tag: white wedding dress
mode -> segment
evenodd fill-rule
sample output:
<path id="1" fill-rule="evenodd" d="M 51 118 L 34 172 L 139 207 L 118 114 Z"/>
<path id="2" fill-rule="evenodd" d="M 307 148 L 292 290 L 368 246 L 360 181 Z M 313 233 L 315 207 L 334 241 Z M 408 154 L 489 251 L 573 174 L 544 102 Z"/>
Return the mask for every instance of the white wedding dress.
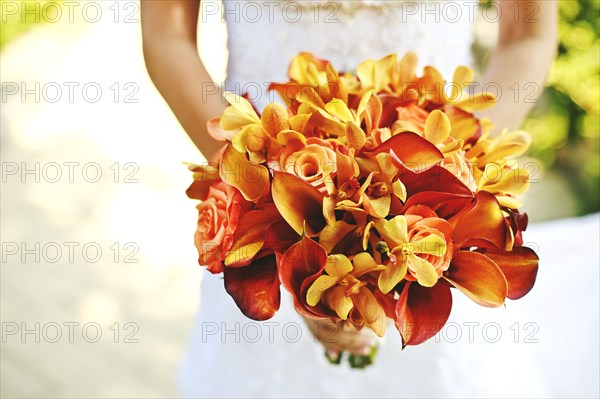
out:
<path id="1" fill-rule="evenodd" d="M 454 292 L 454 306 L 449 322 L 439 335 L 424 344 L 402 350 L 400 336 L 393 326 L 389 328 L 374 365 L 364 370 L 352 370 L 345 364 L 337 366 L 326 363 L 321 345 L 316 343 L 300 317 L 295 313 L 290 296 L 282 289 L 282 306 L 274 318 L 266 322 L 255 322 L 244 317 L 224 290 L 222 277 L 205 273 L 202 280 L 200 308 L 180 374 L 179 385 L 183 397 L 503 397 L 598 396 L 598 214 L 583 218 L 532 225 L 525 234 L 525 241 L 535 245 L 541 259 L 537 285 L 529 295 L 500 309 L 481 308 L 458 292 Z M 314 1 L 304 2 L 299 20 L 297 8 L 281 1 L 271 2 L 253 1 L 253 7 L 260 7 L 262 17 L 242 2 L 225 0 L 229 57 L 226 87 L 237 92 L 247 91 L 261 109 L 270 99 L 264 90 L 270 81 L 286 81 L 288 61 L 300 51 L 309 51 L 332 62 L 338 70 L 352 70 L 365 58 L 378 58 L 393 52 L 402 54 L 410 50 L 417 52 L 422 65 L 435 65 L 448 80 L 456 66 L 471 63 L 473 1 L 452 2 L 456 7 L 447 9 L 436 24 L 434 14 L 423 14 L 440 6 L 440 2 L 350 1 L 323 4 L 317 15 Z"/>

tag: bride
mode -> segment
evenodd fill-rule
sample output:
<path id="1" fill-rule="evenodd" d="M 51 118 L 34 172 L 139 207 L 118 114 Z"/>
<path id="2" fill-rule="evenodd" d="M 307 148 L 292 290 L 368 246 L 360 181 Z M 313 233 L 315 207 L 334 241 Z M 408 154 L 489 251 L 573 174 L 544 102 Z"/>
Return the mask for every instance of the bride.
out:
<path id="1" fill-rule="evenodd" d="M 345 365 L 331 367 L 323 357 L 323 345 L 329 353 L 344 351 L 361 354 L 377 343 L 370 333 L 333 329 L 328 323 L 305 320 L 295 313 L 290 299 L 284 296 L 279 314 L 267 322 L 257 323 L 245 318 L 226 293 L 220 277 L 205 273 L 202 284 L 201 305 L 181 374 L 180 384 L 184 397 L 270 397 L 293 396 L 307 397 L 422 396 L 546 396 L 557 393 L 536 354 L 526 343 L 536 341 L 536 328 L 541 329 L 529 308 L 511 302 L 506 309 L 482 309 L 457 296 L 448 325 L 434 338 L 422 345 L 402 351 L 399 335 L 391 328 L 373 366 L 361 371 L 352 370 Z M 208 120 L 221 113 L 227 104 L 199 58 L 196 43 L 198 16 L 202 11 L 223 13 L 227 23 L 229 60 L 225 87 L 239 93 L 245 90 L 260 111 L 273 98 L 265 89 L 271 81 L 286 81 L 287 62 L 300 51 L 308 51 L 331 62 L 339 71 L 353 70 L 361 61 L 394 53 L 416 52 L 422 65 L 434 65 L 448 79 L 456 66 L 472 64 L 473 25 L 478 1 L 433 1 L 384 0 L 318 1 L 269 0 L 243 1 L 170 0 L 141 2 L 144 53 L 151 78 L 194 143 L 207 159 L 211 159 L 223 145 L 209 137 L 205 127 Z M 543 0 L 499 1 L 487 15 L 499 21 L 498 42 L 479 81 L 480 87 L 492 81 L 499 92 L 511 93 L 511 85 L 531 82 L 541 87 L 554 55 L 557 31 L 556 2 Z M 515 101 L 512 95 L 500 96 L 497 106 L 479 116 L 489 117 L 500 127 L 517 128 L 529 111 L 532 102 Z M 594 220 L 586 222 L 589 230 L 594 226 Z M 539 257 L 546 257 L 543 246 Z"/>

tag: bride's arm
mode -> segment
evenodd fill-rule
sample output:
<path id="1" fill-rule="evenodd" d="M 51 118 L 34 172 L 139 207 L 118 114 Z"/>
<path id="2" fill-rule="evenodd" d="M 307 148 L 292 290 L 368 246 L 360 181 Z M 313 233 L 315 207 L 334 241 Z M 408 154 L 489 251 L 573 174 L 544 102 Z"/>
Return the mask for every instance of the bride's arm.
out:
<path id="1" fill-rule="evenodd" d="M 480 83 L 484 86 L 492 81 L 501 88 L 501 95 L 496 106 L 479 113 L 478 116 L 490 117 L 496 128 L 496 132 L 505 127 L 515 129 L 519 127 L 541 94 L 547 74 L 555 56 L 557 44 L 557 13 L 558 2 L 554 0 L 530 0 L 504 1 L 500 0 L 496 2 L 501 12 L 498 42 L 492 53 Z"/>
<path id="2" fill-rule="evenodd" d="M 211 159 L 223 145 L 210 137 L 206 129 L 206 123 L 210 118 L 220 115 L 226 106 L 219 91 L 201 61 L 197 49 L 197 26 L 200 1 L 178 0 L 152 1 L 141 1 L 141 15 L 144 57 L 150 77 L 194 143 L 207 159 Z"/>

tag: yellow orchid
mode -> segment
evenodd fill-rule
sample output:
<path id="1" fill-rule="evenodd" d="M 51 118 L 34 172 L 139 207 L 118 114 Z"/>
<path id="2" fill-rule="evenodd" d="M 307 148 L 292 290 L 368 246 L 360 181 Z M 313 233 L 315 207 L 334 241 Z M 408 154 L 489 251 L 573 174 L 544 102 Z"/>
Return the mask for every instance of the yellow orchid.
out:
<path id="1" fill-rule="evenodd" d="M 501 135 L 495 138 L 490 138 L 487 134 L 479 139 L 477 143 L 466 152 L 466 157 L 478 168 L 474 168 L 474 177 L 478 190 L 490 192 L 495 195 L 500 205 L 513 209 L 520 207 L 524 204 L 515 198 L 528 190 L 530 183 L 530 174 L 528 170 L 521 166 L 513 158 L 523 154 L 529 147 L 531 139 L 526 132 L 518 130 L 510 132 L 505 129 Z"/>
<path id="2" fill-rule="evenodd" d="M 390 54 L 378 60 L 368 59 L 359 65 L 356 72 L 361 84 L 361 92 L 373 89 L 378 93 L 388 93 L 397 95 L 407 101 L 411 99 L 410 95 L 407 95 L 411 85 L 416 79 L 416 69 L 418 61 L 416 54 L 412 52 L 408 52 L 403 58 L 399 60 L 396 54 Z"/>
<path id="3" fill-rule="evenodd" d="M 431 287 L 435 285 L 441 274 L 449 265 L 449 259 L 445 256 L 448 248 L 447 243 L 449 239 L 444 230 L 452 231 L 450 225 L 444 220 L 435 217 L 419 218 L 414 222 L 412 215 L 399 215 L 390 220 L 382 219 L 375 219 L 372 225 L 378 232 L 383 242 L 378 245 L 378 250 L 387 254 L 390 260 L 379 276 L 378 285 L 383 294 L 387 294 L 401 281 L 406 277 L 408 271 L 416 279 L 419 284 L 425 287 Z M 365 235 L 371 234 L 366 230 Z"/>
<path id="4" fill-rule="evenodd" d="M 324 268 L 325 273 L 318 277 L 309 288 L 306 294 L 306 300 L 309 306 L 316 306 L 320 301 L 336 313 L 340 319 L 346 320 L 351 316 L 354 321 L 362 322 L 379 336 L 384 336 L 386 325 L 386 316 L 383 307 L 377 300 L 362 277 L 371 272 L 382 270 L 385 266 L 377 264 L 368 252 L 362 252 L 355 255 L 351 262 L 349 258 L 341 254 L 329 255 Z M 355 310 L 355 314 L 350 315 L 351 310 Z"/>
<path id="5" fill-rule="evenodd" d="M 209 133 L 214 137 L 221 140 L 229 140 L 237 151 L 243 153 L 248 153 L 250 161 L 254 163 L 264 162 L 268 157 L 268 150 L 272 153 L 277 151 L 279 144 L 275 139 L 280 132 L 289 130 L 288 112 L 281 104 L 273 103 L 266 106 L 260 118 L 252 105 L 247 99 L 230 92 L 225 92 L 224 96 L 230 105 L 224 111 L 220 118 L 216 118 L 208 122 Z"/>
<path id="6" fill-rule="evenodd" d="M 314 101 L 326 103 L 336 98 L 346 102 L 348 98 L 346 82 L 328 61 L 322 60 L 307 52 L 302 52 L 292 59 L 288 72 L 291 81 L 286 83 L 271 83 L 268 90 L 274 90 L 279 93 L 282 98 L 294 113 L 300 114 L 305 113 L 298 111 L 298 95 L 311 96 Z"/>

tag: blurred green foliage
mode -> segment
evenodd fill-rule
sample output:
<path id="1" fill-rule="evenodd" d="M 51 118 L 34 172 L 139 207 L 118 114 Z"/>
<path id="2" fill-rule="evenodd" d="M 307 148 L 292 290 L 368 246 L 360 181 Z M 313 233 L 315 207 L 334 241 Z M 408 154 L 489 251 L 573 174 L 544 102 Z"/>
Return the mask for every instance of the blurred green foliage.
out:
<path id="1" fill-rule="evenodd" d="M 531 154 L 542 162 L 546 167 L 564 175 L 576 197 L 580 214 L 598 211 L 600 207 L 600 40 L 600 0 L 564 0 L 559 2 L 559 37 L 558 54 L 549 74 L 546 88 L 538 104 L 524 124 L 523 129 L 531 133 L 533 138 Z"/>
<path id="2" fill-rule="evenodd" d="M 17 1 L 11 0 L 0 0 L 0 13 L 2 14 L 0 18 L 0 52 L 11 41 L 34 25 L 54 20 L 56 16 L 57 9 L 56 5 L 60 6 L 65 0 L 21 0 Z"/>

